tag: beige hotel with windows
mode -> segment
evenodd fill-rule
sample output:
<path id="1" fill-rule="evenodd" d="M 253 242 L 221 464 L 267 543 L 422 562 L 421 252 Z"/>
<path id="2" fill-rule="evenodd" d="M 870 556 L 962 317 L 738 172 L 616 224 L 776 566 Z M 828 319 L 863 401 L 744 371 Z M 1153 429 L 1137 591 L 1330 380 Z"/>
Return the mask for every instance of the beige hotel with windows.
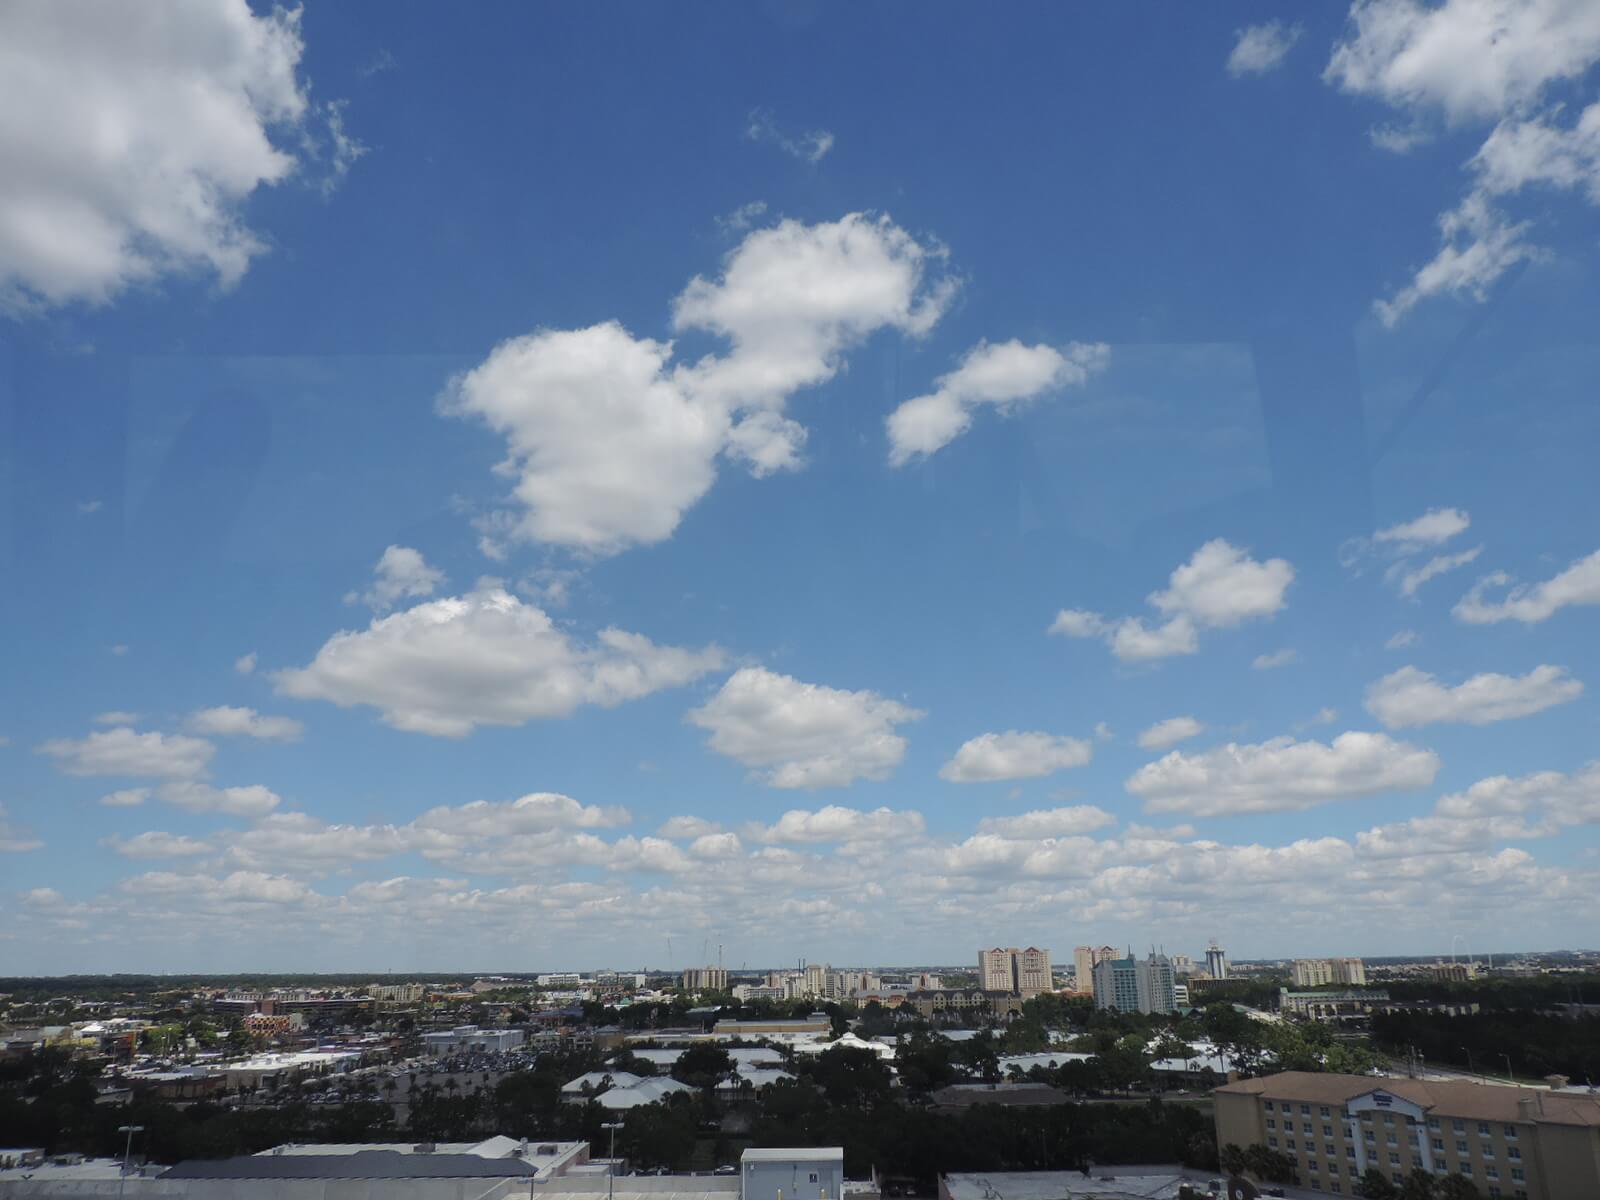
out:
<path id="1" fill-rule="evenodd" d="M 1446 1081 L 1295 1072 L 1225 1084 L 1213 1091 L 1218 1146 L 1259 1144 L 1284 1153 L 1297 1164 L 1300 1186 L 1332 1195 L 1358 1195 L 1356 1184 L 1374 1166 L 1398 1184 L 1414 1170 L 1465 1176 L 1485 1197 L 1536 1200 L 1593 1200 L 1600 1195 L 1600 1100 L 1591 1094 L 1453 1080 Z"/>

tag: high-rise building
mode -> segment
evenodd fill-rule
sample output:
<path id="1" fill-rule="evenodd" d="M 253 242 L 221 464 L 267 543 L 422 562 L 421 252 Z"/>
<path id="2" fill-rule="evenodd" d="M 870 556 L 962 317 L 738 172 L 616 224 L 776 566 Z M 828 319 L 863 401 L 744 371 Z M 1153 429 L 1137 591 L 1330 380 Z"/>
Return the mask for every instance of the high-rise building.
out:
<path id="1" fill-rule="evenodd" d="M 1013 948 L 980 950 L 978 965 L 979 984 L 983 990 L 1005 992 L 1028 998 L 1053 989 L 1051 960 L 1049 951 L 1033 947 L 1023 949 Z"/>
<path id="2" fill-rule="evenodd" d="M 1093 970 L 1095 1005 L 1101 1009 L 1115 1009 L 1122 1012 L 1171 1013 L 1177 1009 L 1174 975 L 1170 961 L 1165 956 L 1152 951 L 1146 960 L 1136 960 L 1130 951 L 1128 957 L 1105 959 L 1097 963 Z"/>
<path id="3" fill-rule="evenodd" d="M 1088 990 L 1092 987 L 1093 969 L 1098 962 L 1117 957 L 1115 948 L 1108 946 L 1093 947 L 1089 946 L 1078 946 L 1074 952 L 1074 964 L 1078 991 Z"/>
<path id="4" fill-rule="evenodd" d="M 1228 964 L 1225 950 L 1213 940 L 1209 945 L 1206 951 L 1206 971 L 1214 980 L 1226 980 L 1228 976 Z"/>
<path id="5" fill-rule="evenodd" d="M 1292 969 L 1292 976 L 1295 987 L 1315 987 L 1335 985 L 1353 985 L 1360 986 L 1366 983 L 1364 964 L 1360 958 L 1336 958 L 1332 959 L 1295 959 Z"/>
<path id="6" fill-rule="evenodd" d="M 689 968 L 682 973 L 682 986 L 685 991 L 694 992 L 723 992 L 728 990 L 728 972 L 720 967 L 709 966 L 702 968 Z"/>

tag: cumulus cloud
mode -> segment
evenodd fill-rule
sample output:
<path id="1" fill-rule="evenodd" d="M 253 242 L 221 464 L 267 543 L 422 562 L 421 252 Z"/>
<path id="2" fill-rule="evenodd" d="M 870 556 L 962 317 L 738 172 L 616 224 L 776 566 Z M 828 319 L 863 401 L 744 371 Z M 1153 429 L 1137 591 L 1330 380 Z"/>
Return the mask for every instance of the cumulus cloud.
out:
<path id="1" fill-rule="evenodd" d="M 1176 750 L 1136 771 L 1124 784 L 1130 793 L 1143 799 L 1147 812 L 1174 812 L 1202 816 L 1305 809 L 1332 801 L 1390 791 L 1418 790 L 1430 785 L 1440 765 L 1436 754 L 1378 733 L 1345 732 L 1328 744 L 1311 740 L 1299 741 L 1287 736 L 1248 746 L 1232 743 L 1194 755 Z"/>
<path id="2" fill-rule="evenodd" d="M 1037 810 L 1010 817 L 986 817 L 981 819 L 977 827 L 977 834 L 1025 840 L 1034 839 L 1072 837 L 1087 834 L 1114 824 L 1117 819 L 1104 810 L 1092 805 L 1083 805 L 1044 810 Z"/>
<path id="3" fill-rule="evenodd" d="M 586 805 L 564 794 L 541 792 L 528 794 L 510 802 L 477 801 L 458 806 L 441 806 L 430 809 L 415 820 L 415 828 L 454 837 L 494 839 L 559 830 L 613 828 L 631 823 L 632 815 L 625 807 Z"/>
<path id="4" fill-rule="evenodd" d="M 571 331 L 541 330 L 500 343 L 482 364 L 453 380 L 439 402 L 444 413 L 481 420 L 506 439 L 508 453 L 499 470 L 515 479 L 512 508 L 486 520 L 491 539 L 538 541 L 604 555 L 669 538 L 687 512 L 712 486 L 720 457 L 741 461 L 757 476 L 799 467 L 807 431 L 785 413 L 794 393 L 824 383 L 843 367 L 845 352 L 878 330 L 893 329 L 910 336 L 925 335 L 948 306 L 956 284 L 935 272 L 943 251 L 921 244 L 886 218 L 857 213 L 813 226 L 790 220 L 750 232 L 728 256 L 719 279 L 693 278 L 672 305 L 675 330 L 709 334 L 727 341 L 727 352 L 673 364 L 671 343 L 635 337 L 615 321 Z"/>
<path id="5" fill-rule="evenodd" d="M 1328 81 L 1351 93 L 1375 97 L 1400 108 L 1419 107 L 1439 110 L 1449 121 L 1491 120 L 1538 100 L 1552 82 L 1579 77 L 1600 55 L 1600 14 L 1593 5 L 1565 0 L 1527 0 L 1518 4 L 1487 0 L 1449 0 L 1437 5 L 1425 5 L 1415 0 L 1359 0 L 1351 8 L 1352 32 L 1336 46 L 1324 75 Z"/>
<path id="6" fill-rule="evenodd" d="M 1402 596 L 1413 599 L 1421 586 L 1430 580 L 1475 560 L 1482 551 L 1482 546 L 1454 554 L 1434 554 L 1422 561 L 1419 556 L 1439 547 L 1467 530 L 1471 523 L 1470 515 L 1463 510 L 1450 507 L 1431 508 L 1418 517 L 1377 530 L 1368 537 L 1350 538 L 1340 548 L 1340 561 L 1359 574 L 1371 560 L 1381 558 L 1391 560 L 1384 573 L 1384 579 L 1396 587 Z"/>
<path id="7" fill-rule="evenodd" d="M 1248 620 L 1270 617 L 1284 607 L 1286 590 L 1294 577 L 1293 567 L 1283 558 L 1259 562 L 1223 539 L 1215 539 L 1202 545 L 1189 560 L 1172 571 L 1168 588 L 1152 593 L 1147 600 L 1167 617 L 1164 623 L 1148 628 L 1138 616 L 1109 620 L 1091 611 L 1062 609 L 1047 632 L 1063 636 L 1103 638 L 1117 658 L 1133 661 L 1196 653 L 1199 628 L 1232 628 Z"/>
<path id="8" fill-rule="evenodd" d="M 136 724 L 140 719 L 140 713 L 124 710 L 110 710 L 96 715 L 93 719 L 93 723 L 100 725 L 119 726 Z"/>
<path id="9" fill-rule="evenodd" d="M 1297 651 L 1292 648 L 1285 648 L 1278 651 L 1257 655 L 1251 662 L 1252 669 L 1259 670 L 1270 670 L 1280 668 L 1294 663 L 1298 657 Z"/>
<path id="10" fill-rule="evenodd" d="M 814 130 L 792 135 L 785 132 L 779 127 L 771 110 L 758 108 L 751 111 L 746 120 L 745 138 L 751 141 L 774 145 L 791 156 L 811 164 L 819 162 L 831 149 L 835 140 L 833 134 L 825 130 Z"/>
<path id="11" fill-rule="evenodd" d="M 445 580 L 444 572 L 428 565 L 420 552 L 412 548 L 392 544 L 387 547 L 374 568 L 374 579 L 370 588 L 363 593 L 351 592 L 344 597 L 347 604 L 362 603 L 378 613 L 389 612 L 399 600 L 432 595 Z"/>
<path id="12" fill-rule="evenodd" d="M 1430 509 L 1419 517 L 1377 530 L 1372 536 L 1372 541 L 1380 546 L 1391 547 L 1401 554 L 1409 554 L 1425 548 L 1440 545 L 1470 528 L 1470 515 L 1463 510 L 1447 507 Z"/>
<path id="13" fill-rule="evenodd" d="M 254 191 L 287 179 L 298 165 L 288 146 L 321 145 L 328 108 L 312 106 L 298 68 L 304 48 L 298 8 L 253 12 L 245 0 L 173 0 L 158 21 L 136 6 L 25 0 L 0 7 L 0 160 L 6 163 L 5 185 L 0 190 L 0 308 L 24 309 L 73 302 L 104 303 L 128 287 L 170 275 L 209 274 L 225 287 L 234 285 L 267 246 L 242 220 L 242 208 Z"/>
<path id="14" fill-rule="evenodd" d="M 760 772 L 761 781 L 776 788 L 812 788 L 844 786 L 858 779 L 883 780 L 903 760 L 907 741 L 895 731 L 899 725 L 920 719 L 922 712 L 868 690 L 849 691 L 808 683 L 760 668 L 748 667 L 735 672 L 709 701 L 688 713 L 688 721 L 710 732 L 710 748 Z"/>
<path id="15" fill-rule="evenodd" d="M 663 823 L 657 831 L 660 836 L 672 839 L 693 839 L 721 833 L 723 829 L 719 823 L 689 815 L 673 816 Z"/>
<path id="16" fill-rule="evenodd" d="M 1415 645 L 1421 639 L 1415 631 L 1409 630 L 1401 630 L 1390 636 L 1385 643 L 1385 648 L 1391 650 L 1405 649 Z"/>
<path id="17" fill-rule="evenodd" d="M 190 732 L 210 736 L 243 736 L 255 739 L 290 742 L 298 740 L 304 732 L 303 723 L 288 717 L 263 715 L 248 707 L 219 706 L 196 711 L 186 720 L 186 727 Z"/>
<path id="18" fill-rule="evenodd" d="M 1368 689 L 1365 707 L 1389 728 L 1407 728 L 1442 722 L 1462 722 L 1477 725 L 1524 717 L 1579 698 L 1584 686 L 1563 668 L 1545 664 L 1519 677 L 1493 673 L 1479 674 L 1452 688 L 1439 682 L 1435 676 L 1410 665 L 1381 678 Z"/>
<path id="19" fill-rule="evenodd" d="M 1352 8 L 1352 34 L 1335 48 L 1324 78 L 1349 92 L 1377 97 L 1411 114 L 1410 126 L 1374 136 L 1379 145 L 1402 151 L 1427 137 L 1425 123 L 1436 114 L 1450 124 L 1498 122 L 1468 166 L 1475 179 L 1460 204 L 1440 217 L 1440 250 L 1391 298 L 1374 304 L 1379 317 L 1391 327 L 1421 300 L 1447 293 L 1483 300 L 1493 284 L 1515 264 L 1542 256 L 1526 237 L 1529 223 L 1513 221 L 1493 202 L 1532 183 L 1563 188 L 1583 187 L 1593 203 L 1600 203 L 1600 105 L 1585 109 L 1571 126 L 1559 124 L 1560 105 L 1536 113 L 1553 86 L 1580 78 L 1600 57 L 1600 18 L 1594 5 L 1562 0 L 1525 0 L 1516 4 L 1476 0 L 1451 0 L 1429 7 L 1412 0 L 1365 0 Z"/>
<path id="20" fill-rule="evenodd" d="M 612 707 L 668 687 L 681 686 L 720 666 L 724 655 L 715 647 L 693 650 L 657 645 L 639 634 L 606 627 L 587 644 L 560 630 L 542 610 L 496 587 L 431 601 L 373 620 L 366 630 L 340 632 L 329 639 L 308 666 L 276 672 L 277 691 L 294 698 L 327 700 L 344 707 L 370 704 L 394 728 L 444 737 L 464 737 L 479 725 L 515 726 L 537 719 L 564 717 L 581 705 Z"/>
<path id="21" fill-rule="evenodd" d="M 1281 66 L 1288 53 L 1303 35 L 1304 31 L 1300 25 L 1287 25 L 1280 20 L 1238 29 L 1235 44 L 1226 63 L 1228 73 L 1237 78 L 1245 75 L 1267 73 Z"/>
<path id="22" fill-rule="evenodd" d="M 1206 726 L 1194 717 L 1185 715 L 1171 718 L 1155 723 L 1140 733 L 1136 742 L 1142 748 L 1152 750 L 1164 749 L 1184 740 L 1197 736 L 1205 731 Z"/>
<path id="23" fill-rule="evenodd" d="M 937 379 L 933 392 L 902 402 L 887 419 L 891 466 L 899 467 L 920 456 L 931 455 L 969 430 L 975 412 L 986 405 L 1003 415 L 1044 394 L 1082 383 L 1109 362 L 1110 348 L 1103 343 L 1070 343 L 1063 352 L 1045 344 L 1030 346 L 1014 339 L 994 344 L 982 341 L 967 353 L 955 370 Z"/>
<path id="24" fill-rule="evenodd" d="M 1495 572 L 1479 580 L 1451 611 L 1458 620 L 1471 624 L 1488 624 L 1511 619 L 1531 624 L 1544 621 L 1566 606 L 1600 605 L 1600 549 L 1584 558 L 1578 560 L 1550 579 L 1535 584 L 1514 586 L 1499 600 L 1490 599 L 1485 594 L 1491 589 L 1506 587 L 1513 583 L 1512 577 L 1505 572 Z"/>
<path id="25" fill-rule="evenodd" d="M 252 651 L 236 659 L 234 663 L 234 670 L 240 675 L 249 675 L 253 673 L 256 667 L 258 659 L 256 652 Z"/>
<path id="26" fill-rule="evenodd" d="M 194 779 L 204 775 L 215 748 L 211 743 L 199 738 L 153 732 L 139 733 L 129 728 L 120 727 L 91 733 L 84 739 L 52 739 L 38 746 L 39 752 L 54 759 L 59 769 L 69 774 L 84 776 L 119 776 L 172 779 Z"/>
<path id="27" fill-rule="evenodd" d="M 851 842 L 865 840 L 890 841 L 919 836 L 924 832 L 925 824 L 921 814 L 914 811 L 897 811 L 882 807 L 870 811 L 830 805 L 817 810 L 789 810 L 773 825 L 751 829 L 752 839 L 762 843 L 793 844 Z"/>
<path id="28" fill-rule="evenodd" d="M 213 812 L 242 817 L 261 817 L 271 812 L 280 804 L 281 798 L 270 789 L 262 785 L 251 785 L 220 787 L 197 781 L 175 781 L 155 788 L 155 797 L 166 803 L 195 812 Z"/>
<path id="29" fill-rule="evenodd" d="M 1447 572 L 1471 563 L 1478 557 L 1482 550 L 1481 546 L 1452 555 L 1436 555 L 1419 567 L 1397 571 L 1400 595 L 1412 598 L 1423 584 Z"/>
<path id="30" fill-rule="evenodd" d="M 1357 835 L 1357 845 L 1368 854 L 1386 857 L 1447 853 L 1503 841 L 1551 837 L 1570 827 L 1600 823 L 1600 763 L 1591 763 L 1571 776 L 1550 770 L 1521 777 L 1497 776 L 1480 780 L 1465 791 L 1443 796 L 1430 814 L 1377 827 Z"/>
<path id="31" fill-rule="evenodd" d="M 102 805 L 110 807 L 133 807 L 141 805 L 149 799 L 153 790 L 147 786 L 117 790 L 102 796 L 99 801 Z"/>
<path id="32" fill-rule="evenodd" d="M 940 778 L 959 783 L 980 782 L 1043 777 L 1056 771 L 1089 764 L 1093 753 L 1092 743 L 1085 740 L 1039 732 L 1006 731 L 1002 733 L 987 733 L 969 740 L 939 770 Z"/>

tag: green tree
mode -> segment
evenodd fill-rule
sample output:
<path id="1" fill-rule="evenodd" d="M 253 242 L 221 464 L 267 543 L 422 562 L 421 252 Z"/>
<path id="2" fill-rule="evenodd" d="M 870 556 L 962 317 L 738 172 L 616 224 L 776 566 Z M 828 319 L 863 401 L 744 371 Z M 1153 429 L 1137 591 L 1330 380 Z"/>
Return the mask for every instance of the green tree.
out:
<path id="1" fill-rule="evenodd" d="M 1356 1185 L 1354 1194 L 1370 1200 L 1397 1200 L 1398 1190 L 1387 1176 L 1376 1167 L 1370 1167 Z"/>
<path id="2" fill-rule="evenodd" d="M 735 1064 L 727 1050 L 719 1045 L 709 1042 L 697 1042 L 684 1051 L 672 1068 L 672 1076 L 679 1081 L 706 1091 L 712 1090 L 732 1073 Z"/>

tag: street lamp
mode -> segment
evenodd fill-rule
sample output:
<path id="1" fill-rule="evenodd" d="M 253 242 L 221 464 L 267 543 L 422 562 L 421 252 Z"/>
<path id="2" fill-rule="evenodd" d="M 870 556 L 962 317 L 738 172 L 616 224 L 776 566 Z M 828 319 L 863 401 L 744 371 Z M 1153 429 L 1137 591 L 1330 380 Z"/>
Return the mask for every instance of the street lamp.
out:
<path id="1" fill-rule="evenodd" d="M 1508 1081 L 1515 1084 L 1515 1080 L 1509 1055 L 1501 1054 L 1500 1056 L 1506 1064 Z"/>
<path id="2" fill-rule="evenodd" d="M 624 1126 L 622 1122 L 608 1122 L 602 1124 L 602 1128 L 610 1131 L 610 1151 L 608 1167 L 608 1200 L 613 1200 L 614 1194 L 614 1180 L 616 1171 L 615 1138 L 616 1131 Z"/>
<path id="3" fill-rule="evenodd" d="M 1473 1063 L 1472 1054 L 1470 1048 L 1463 1046 L 1461 1047 L 1466 1055 L 1469 1066 L 1469 1074 L 1476 1074 Z"/>
<path id="4" fill-rule="evenodd" d="M 126 1133 L 125 1152 L 119 1179 L 118 1196 L 120 1200 L 123 1194 L 131 1156 L 131 1145 L 134 1134 L 144 1131 L 144 1126 L 136 1124 L 118 1126 L 118 1131 Z"/>

